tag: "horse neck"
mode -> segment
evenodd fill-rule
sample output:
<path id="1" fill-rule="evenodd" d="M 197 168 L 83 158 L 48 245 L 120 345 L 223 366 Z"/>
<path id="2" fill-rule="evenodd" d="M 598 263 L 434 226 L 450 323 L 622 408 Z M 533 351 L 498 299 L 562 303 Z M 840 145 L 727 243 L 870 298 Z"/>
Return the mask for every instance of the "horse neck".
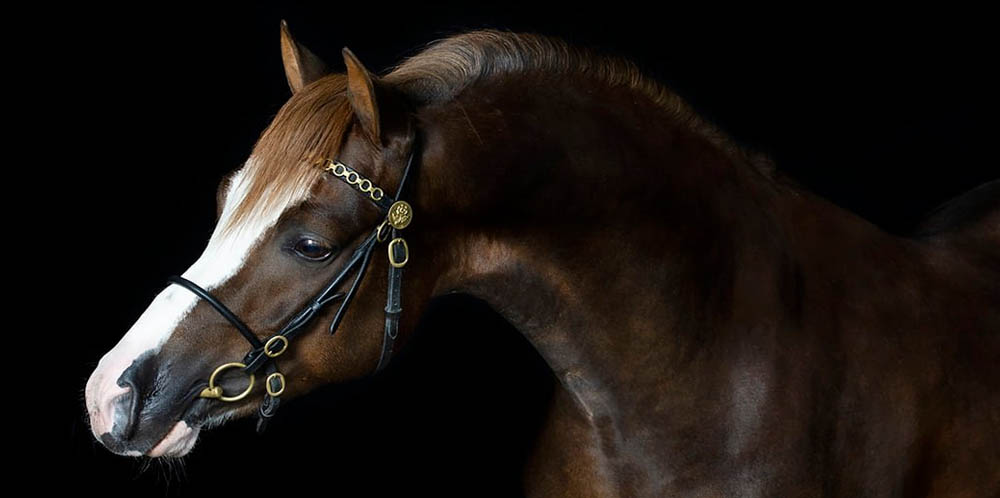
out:
<path id="1" fill-rule="evenodd" d="M 550 92 L 511 85 L 467 92 L 459 100 L 424 111 L 421 117 L 428 135 L 427 163 L 435 167 L 422 172 L 420 200 L 441 266 L 434 293 L 464 292 L 484 300 L 532 342 L 559 378 L 589 410 L 611 403 L 607 386 L 631 385 L 635 393 L 689 366 L 711 348 L 723 347 L 740 324 L 773 326 L 795 313 L 802 271 L 817 271 L 825 265 L 855 260 L 873 240 L 889 237 L 833 205 L 774 181 L 668 117 L 651 103 L 635 105 L 636 95 L 624 90 L 581 91 L 579 84 L 556 86 Z"/>

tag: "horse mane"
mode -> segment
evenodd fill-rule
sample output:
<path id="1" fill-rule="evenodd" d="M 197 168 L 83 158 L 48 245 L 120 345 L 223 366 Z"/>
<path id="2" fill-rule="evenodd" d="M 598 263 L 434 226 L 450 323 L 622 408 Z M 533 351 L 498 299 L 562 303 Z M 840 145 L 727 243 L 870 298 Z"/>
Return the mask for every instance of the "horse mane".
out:
<path id="1" fill-rule="evenodd" d="M 703 137 L 731 157 L 752 165 L 769 177 L 774 168 L 773 162 L 765 155 L 744 148 L 724 132 L 698 114 L 685 100 L 661 83 L 646 75 L 630 60 L 601 53 L 586 47 L 571 45 L 561 38 L 533 33 L 519 33 L 496 29 L 482 29 L 455 34 L 429 43 L 422 50 L 398 64 L 382 76 L 385 81 L 401 89 L 418 105 L 450 101 L 475 83 L 511 75 L 521 75 L 532 72 L 575 78 L 587 78 L 611 87 L 622 86 L 649 99 L 652 104 L 662 109 L 670 119 Z"/>
<path id="2" fill-rule="evenodd" d="M 401 90 L 416 106 L 449 101 L 474 84 L 496 78 L 533 72 L 585 78 L 614 87 L 623 86 L 647 98 L 670 118 L 701 136 L 738 162 L 750 165 L 769 178 L 774 171 L 773 162 L 766 155 L 743 148 L 721 130 L 701 117 L 679 96 L 665 86 L 643 74 L 633 62 L 619 57 L 600 54 L 586 47 L 572 46 L 560 38 L 532 33 L 522 33 L 493 29 L 482 29 L 455 34 L 429 43 L 416 53 L 382 74 L 383 81 Z M 353 115 L 346 98 L 346 75 L 330 74 L 312 83 L 293 95 L 255 145 L 245 178 L 251 185 L 224 230 L 243 225 L 245 220 L 301 199 L 321 175 L 321 170 L 313 166 L 311 158 L 331 157 L 339 150 Z"/>

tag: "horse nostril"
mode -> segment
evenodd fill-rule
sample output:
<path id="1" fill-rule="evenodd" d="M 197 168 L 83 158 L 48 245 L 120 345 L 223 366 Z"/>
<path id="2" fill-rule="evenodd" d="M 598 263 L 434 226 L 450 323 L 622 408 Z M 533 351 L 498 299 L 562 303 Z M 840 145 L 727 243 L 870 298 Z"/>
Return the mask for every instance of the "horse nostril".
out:
<path id="1" fill-rule="evenodd" d="M 136 430 L 145 399 L 151 394 L 147 391 L 152 389 L 153 379 L 155 375 L 155 362 L 151 360 L 151 356 L 141 355 L 122 374 L 117 381 L 117 385 L 129 389 L 113 401 L 114 413 L 112 435 L 119 440 L 126 440 L 132 438 Z"/>
<path id="2" fill-rule="evenodd" d="M 137 394 L 137 390 L 135 385 L 130 383 L 127 391 L 120 395 L 112 402 L 113 424 L 111 432 L 112 436 L 118 440 L 123 441 L 129 439 L 134 435 L 136 424 L 139 414 L 141 408 L 140 403 L 141 396 Z"/>

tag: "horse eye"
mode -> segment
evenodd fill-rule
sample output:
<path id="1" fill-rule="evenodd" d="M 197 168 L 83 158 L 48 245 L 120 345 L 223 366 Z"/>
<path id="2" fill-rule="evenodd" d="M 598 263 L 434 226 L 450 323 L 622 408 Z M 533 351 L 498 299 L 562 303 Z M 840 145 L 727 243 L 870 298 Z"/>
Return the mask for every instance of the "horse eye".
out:
<path id="1" fill-rule="evenodd" d="M 297 254 L 303 258 L 315 261 L 322 260 L 328 257 L 333 252 L 332 248 L 315 239 L 303 238 L 295 245 L 294 249 Z"/>

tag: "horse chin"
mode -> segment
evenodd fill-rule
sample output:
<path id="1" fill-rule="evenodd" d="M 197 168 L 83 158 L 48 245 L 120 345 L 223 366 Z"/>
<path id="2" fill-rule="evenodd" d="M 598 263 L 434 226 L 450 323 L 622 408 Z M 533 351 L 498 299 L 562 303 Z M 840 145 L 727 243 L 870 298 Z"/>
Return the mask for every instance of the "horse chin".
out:
<path id="1" fill-rule="evenodd" d="M 167 433 L 146 455 L 150 457 L 180 457 L 189 453 L 193 448 L 197 440 L 201 427 L 196 426 L 192 427 L 182 420 L 175 423 L 174 425 Z"/>
<path id="2" fill-rule="evenodd" d="M 201 430 L 220 426 L 231 420 L 240 416 L 244 412 L 250 412 L 251 407 L 243 409 L 234 409 L 211 404 L 209 399 L 196 399 L 155 445 L 142 455 L 150 457 L 182 457 L 191 452 L 196 443 Z"/>
<path id="3" fill-rule="evenodd" d="M 233 419 L 238 418 L 254 411 L 252 406 L 234 409 L 226 407 L 219 411 L 217 406 L 213 407 L 205 400 L 197 400 L 167 432 L 145 455 L 149 457 L 181 457 L 187 455 L 194 447 L 200 433 L 204 429 L 209 429 L 223 425 Z"/>

